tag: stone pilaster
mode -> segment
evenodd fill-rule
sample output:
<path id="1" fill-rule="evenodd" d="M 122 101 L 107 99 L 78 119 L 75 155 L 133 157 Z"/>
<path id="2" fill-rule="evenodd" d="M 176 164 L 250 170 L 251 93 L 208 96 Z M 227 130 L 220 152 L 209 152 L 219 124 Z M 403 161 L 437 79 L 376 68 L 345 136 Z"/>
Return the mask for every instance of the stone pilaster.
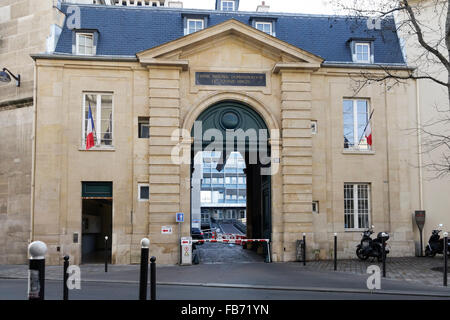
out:
<path id="1" fill-rule="evenodd" d="M 179 141 L 172 141 L 172 135 L 180 126 L 180 69 L 167 67 L 149 67 L 150 130 L 149 149 L 149 178 L 150 194 L 149 217 L 149 235 L 151 243 L 150 251 L 152 255 L 158 256 L 158 262 L 162 264 L 175 264 L 178 260 L 178 227 L 175 221 L 175 213 L 180 211 L 180 165 L 173 161 L 171 154 L 173 148 Z M 162 226 L 172 226 L 173 234 L 162 234 L 161 230 Z"/>
<path id="2" fill-rule="evenodd" d="M 290 71 L 281 71 L 282 101 L 281 119 L 282 123 L 282 163 L 284 230 L 284 246 L 285 250 L 284 261 L 290 261 L 295 259 L 295 248 L 296 240 L 302 238 L 302 232 L 308 233 L 312 232 L 312 140 L 310 124 L 311 116 L 311 94 L 310 73 Z"/>

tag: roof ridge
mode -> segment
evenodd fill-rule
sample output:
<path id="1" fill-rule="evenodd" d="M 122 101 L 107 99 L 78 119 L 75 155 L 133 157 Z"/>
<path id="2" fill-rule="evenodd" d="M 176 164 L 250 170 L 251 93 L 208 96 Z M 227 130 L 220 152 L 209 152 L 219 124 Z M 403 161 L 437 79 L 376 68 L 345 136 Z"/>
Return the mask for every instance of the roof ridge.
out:
<path id="1" fill-rule="evenodd" d="M 246 11 L 231 11 L 229 12 L 211 9 L 185 8 L 165 7 L 139 6 L 121 6 L 97 4 L 62 3 L 61 5 L 66 7 L 73 6 L 87 7 L 118 10 L 142 10 L 165 11 L 169 11 L 183 13 L 211 13 L 229 15 L 237 15 L 241 14 L 244 15 L 267 16 L 284 16 L 289 17 L 322 18 L 349 19 L 368 19 L 374 17 L 360 15 L 320 14 L 303 13 L 281 12 L 268 12 Z M 386 19 L 392 19 L 391 15 L 383 18 Z"/>

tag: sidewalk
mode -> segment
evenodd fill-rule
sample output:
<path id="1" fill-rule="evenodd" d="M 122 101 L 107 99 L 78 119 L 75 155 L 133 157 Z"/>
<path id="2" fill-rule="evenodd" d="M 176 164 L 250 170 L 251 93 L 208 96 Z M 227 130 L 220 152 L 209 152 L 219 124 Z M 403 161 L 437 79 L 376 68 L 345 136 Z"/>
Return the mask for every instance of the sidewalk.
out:
<path id="1" fill-rule="evenodd" d="M 367 278 L 366 269 L 371 263 L 353 260 L 339 261 L 339 271 L 333 272 L 333 262 L 326 261 L 308 262 L 306 266 L 299 262 L 285 263 L 251 263 L 203 264 L 191 266 L 157 266 L 157 285 L 181 285 L 195 287 L 251 288 L 260 289 L 341 292 L 350 292 L 365 293 L 369 292 L 366 285 Z M 450 296 L 450 288 L 442 286 L 442 273 L 429 269 L 433 267 L 440 265 L 441 259 L 415 258 L 389 258 L 387 264 L 387 278 L 382 280 L 382 290 L 372 293 L 380 293 L 418 295 Z M 106 274 L 103 265 L 82 265 L 81 270 L 82 281 L 89 282 L 139 283 L 139 265 L 110 265 Z M 28 270 L 27 265 L 11 266 L 2 265 L 0 269 L 0 278 L 19 279 L 26 279 Z M 46 266 L 46 280 L 62 280 L 62 266 Z"/>

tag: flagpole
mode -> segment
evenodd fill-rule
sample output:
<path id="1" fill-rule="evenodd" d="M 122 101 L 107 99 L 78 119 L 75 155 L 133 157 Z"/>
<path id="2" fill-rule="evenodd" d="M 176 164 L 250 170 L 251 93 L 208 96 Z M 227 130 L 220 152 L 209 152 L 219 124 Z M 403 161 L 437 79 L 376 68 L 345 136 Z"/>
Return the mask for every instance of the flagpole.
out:
<path id="1" fill-rule="evenodd" d="M 358 142 L 358 146 L 361 141 L 363 137 L 368 126 L 369 125 L 374 112 L 374 111 L 373 109 L 370 115 L 369 119 L 366 125 L 360 138 Z"/>

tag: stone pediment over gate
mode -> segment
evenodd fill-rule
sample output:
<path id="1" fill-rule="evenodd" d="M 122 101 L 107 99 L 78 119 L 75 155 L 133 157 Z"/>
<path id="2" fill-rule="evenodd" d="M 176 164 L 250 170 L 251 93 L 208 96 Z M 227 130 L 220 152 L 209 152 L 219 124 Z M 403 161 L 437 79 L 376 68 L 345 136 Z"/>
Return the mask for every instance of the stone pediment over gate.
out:
<path id="1" fill-rule="evenodd" d="M 248 46 L 256 48 L 265 55 L 274 61 L 273 70 L 276 74 L 282 68 L 289 68 L 317 70 L 321 65 L 324 59 L 307 51 L 303 50 L 277 38 L 267 34 L 234 19 L 222 23 L 180 38 L 156 47 L 139 52 L 136 54 L 141 64 L 149 66 L 154 65 L 181 67 L 183 70 L 187 70 L 189 66 L 189 56 L 201 51 L 207 50 L 226 40 L 239 42 Z"/>

